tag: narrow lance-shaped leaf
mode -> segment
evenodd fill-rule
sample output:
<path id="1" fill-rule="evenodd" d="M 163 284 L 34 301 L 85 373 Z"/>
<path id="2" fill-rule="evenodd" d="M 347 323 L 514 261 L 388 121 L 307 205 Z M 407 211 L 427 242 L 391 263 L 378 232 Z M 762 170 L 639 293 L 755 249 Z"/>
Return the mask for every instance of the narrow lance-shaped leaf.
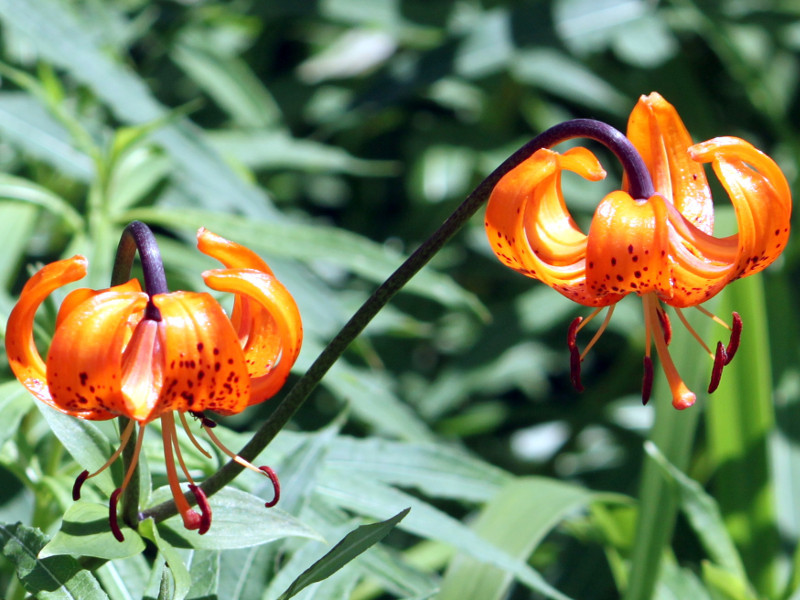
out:
<path id="1" fill-rule="evenodd" d="M 390 519 L 377 523 L 361 526 L 347 535 L 326 554 L 298 577 L 280 597 L 279 600 L 288 600 L 294 596 L 309 585 L 326 579 L 376 543 L 380 542 L 408 513 L 411 508 L 407 508 Z"/>

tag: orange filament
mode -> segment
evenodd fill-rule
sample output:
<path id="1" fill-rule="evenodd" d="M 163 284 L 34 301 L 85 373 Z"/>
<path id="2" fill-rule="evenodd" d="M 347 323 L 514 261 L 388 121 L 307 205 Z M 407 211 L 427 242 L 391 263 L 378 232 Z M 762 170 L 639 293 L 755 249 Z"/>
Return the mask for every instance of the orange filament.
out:
<path id="1" fill-rule="evenodd" d="M 207 458 L 211 459 L 212 458 L 211 454 L 202 447 L 197 440 L 191 431 L 189 425 L 183 412 L 179 412 L 178 414 L 184 428 L 184 430 L 187 434 L 190 440 L 197 449 L 202 454 Z"/>
<path id="2" fill-rule="evenodd" d="M 696 399 L 695 394 L 689 390 L 678 373 L 668 349 L 666 336 L 662 330 L 662 335 L 655 334 L 651 336 L 655 343 L 656 350 L 673 396 L 672 405 L 678 409 L 685 409 L 692 405 Z M 650 330 L 653 331 L 653 322 L 660 322 L 658 301 L 654 294 L 646 294 L 642 296 L 645 321 L 651 321 Z"/>
<path id="3" fill-rule="evenodd" d="M 166 413 L 161 417 L 162 425 L 162 438 L 164 446 L 165 465 L 166 467 L 169 486 L 178 511 L 181 515 L 185 528 L 192 530 L 200 529 L 203 524 L 203 517 L 191 508 L 181 490 L 175 466 L 173 451 L 173 442 L 175 431 L 174 416 L 170 413 Z"/>

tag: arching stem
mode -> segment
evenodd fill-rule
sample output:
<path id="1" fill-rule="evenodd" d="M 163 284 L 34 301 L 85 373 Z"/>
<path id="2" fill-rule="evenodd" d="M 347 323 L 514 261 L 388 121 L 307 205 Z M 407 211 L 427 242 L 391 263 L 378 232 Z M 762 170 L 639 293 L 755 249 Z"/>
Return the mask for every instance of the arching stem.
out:
<path id="1" fill-rule="evenodd" d="M 602 122 L 588 119 L 575 119 L 552 127 L 528 142 L 507 159 L 479 184 L 436 231 L 382 284 L 371 295 L 331 341 L 306 372 L 282 400 L 268 419 L 255 433 L 238 455 L 251 462 L 261 453 L 293 416 L 330 368 L 373 318 L 391 299 L 469 220 L 488 199 L 495 186 L 502 177 L 529 157 L 537 150 L 554 146 L 561 142 L 575 138 L 588 138 L 603 144 L 612 151 L 622 164 L 627 178 L 630 194 L 635 198 L 647 198 L 654 194 L 652 181 L 643 160 L 631 143 L 621 132 Z M 231 460 L 199 486 L 209 497 L 232 481 L 244 467 Z M 174 502 L 166 502 L 142 512 L 140 518 L 153 518 L 158 522 L 177 513 Z"/>

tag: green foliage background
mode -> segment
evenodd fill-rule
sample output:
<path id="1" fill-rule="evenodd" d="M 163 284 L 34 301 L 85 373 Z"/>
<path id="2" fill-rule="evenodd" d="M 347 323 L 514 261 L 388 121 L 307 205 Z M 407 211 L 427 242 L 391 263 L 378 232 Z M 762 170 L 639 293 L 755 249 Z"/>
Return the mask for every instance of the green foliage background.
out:
<path id="1" fill-rule="evenodd" d="M 87 502 L 73 503 L 69 494 L 76 474 L 104 462 L 117 438 L 113 427 L 94 427 L 37 406 L 4 369 L 0 389 L 0 596 L 126 600 L 139 598 L 310 599 L 692 598 L 699 599 L 800 598 L 797 495 L 800 491 L 800 376 L 797 347 L 797 243 L 793 237 L 781 260 L 762 275 L 732 284 L 711 307 L 722 316 L 738 310 L 745 324 L 742 349 L 712 398 L 703 392 L 712 366 L 695 342 L 678 333 L 673 353 L 699 399 L 695 408 L 677 414 L 661 380 L 648 407 L 639 405 L 644 329 L 635 299 L 621 303 L 606 334 L 585 362 L 583 395 L 569 386 L 566 327 L 584 311 L 550 289 L 504 268 L 492 257 L 477 216 L 381 314 L 335 366 L 287 430 L 258 458 L 281 475 L 285 493 L 278 510 L 268 511 L 253 497 L 271 494 L 264 482 L 247 473 L 213 499 L 214 525 L 202 539 L 169 524 L 146 524 L 123 548 L 98 526 L 120 471 L 87 487 Z M 299 301 L 307 338 L 293 378 L 300 376 L 354 310 L 494 167 L 536 133 L 567 118 L 592 116 L 622 129 L 638 96 L 657 90 L 675 105 L 696 141 L 727 134 L 744 137 L 777 159 L 795 189 L 799 151 L 800 9 L 790 0 L 664 0 L 438 1 L 406 0 L 0 0 L 0 240 L 0 311 L 4 323 L 22 284 L 37 265 L 79 252 L 91 258 L 90 286 L 107 287 L 116 242 L 125 223 L 139 218 L 157 229 L 172 289 L 201 289 L 200 272 L 211 265 L 192 246 L 200 225 L 260 252 Z M 583 224 L 605 192 L 618 186 L 619 171 L 607 155 L 608 182 L 565 181 L 567 201 Z M 224 421 L 220 436 L 239 449 L 281 396 Z M 145 440 L 154 489 L 166 482 L 158 435 Z M 183 451 L 202 480 L 224 462 L 207 461 L 188 445 Z M 733 217 L 721 188 L 716 188 L 719 230 L 729 232 Z M 329 550 L 312 586 L 291 583 Z M 54 303 L 41 312 L 41 348 L 52 330 Z M 392 517 L 408 506 L 408 515 L 372 529 L 355 528 Z M 145 505 L 155 504 L 164 493 L 146 486 Z M 725 337 L 709 324 L 706 339 Z"/>

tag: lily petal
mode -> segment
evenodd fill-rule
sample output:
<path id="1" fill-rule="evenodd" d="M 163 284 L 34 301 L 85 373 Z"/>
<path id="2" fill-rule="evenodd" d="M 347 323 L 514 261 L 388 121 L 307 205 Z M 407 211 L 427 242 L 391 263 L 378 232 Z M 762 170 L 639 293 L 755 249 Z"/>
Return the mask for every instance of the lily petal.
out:
<path id="1" fill-rule="evenodd" d="M 642 96 L 629 117 L 627 136 L 641 155 L 651 175 L 656 191 L 671 202 L 685 218 L 703 232 L 710 234 L 713 230 L 713 203 L 710 190 L 703 168 L 690 157 L 688 150 L 692 143 L 691 137 L 674 107 L 656 92 Z"/>
<path id="2" fill-rule="evenodd" d="M 205 283 L 212 289 L 236 294 L 237 299 L 242 298 L 243 305 L 248 307 L 248 323 L 249 335 L 243 349 L 252 387 L 249 405 L 262 402 L 275 394 L 284 383 L 299 353 L 302 342 L 303 332 L 299 311 L 291 295 L 279 281 L 268 274 L 250 269 L 220 269 L 203 272 Z"/>
<path id="3" fill-rule="evenodd" d="M 608 195 L 598 206 L 591 223 L 586 254 L 586 280 L 590 292 L 599 296 L 611 294 L 617 297 L 621 294 L 632 293 L 643 294 L 654 291 L 664 298 L 672 297 L 671 274 L 667 260 L 668 240 L 666 201 L 658 194 L 645 201 L 635 200 L 626 192 L 616 191 Z"/>
<path id="4" fill-rule="evenodd" d="M 742 277 L 761 271 L 774 261 L 786 247 L 790 229 L 791 207 L 791 194 L 788 183 L 780 169 L 773 160 L 744 140 L 732 137 L 719 137 L 690 148 L 691 156 L 699 162 L 711 162 L 715 172 L 731 198 L 736 214 L 738 229 L 738 256 L 730 279 Z"/>
<path id="5" fill-rule="evenodd" d="M 47 373 L 49 388 L 52 395 L 52 406 L 65 413 L 88 419 L 100 420 L 126 414 L 122 393 L 122 361 L 123 349 L 130 335 L 128 320 L 135 314 L 141 315 L 148 300 L 147 295 L 141 292 L 109 290 L 93 296 L 76 306 L 64 317 L 54 336 L 47 358 Z"/>
<path id="6" fill-rule="evenodd" d="M 603 306 L 619 300 L 622 296 L 600 298 L 586 290 L 585 263 L 587 238 L 574 221 L 565 204 L 561 190 L 561 170 L 574 172 L 589 180 L 596 181 L 604 177 L 605 173 L 594 155 L 585 148 L 578 147 L 561 154 L 548 149 L 541 149 L 503 177 L 492 191 L 486 211 L 486 230 L 493 250 L 504 264 L 528 276 L 541 280 L 572 300 L 588 306 Z"/>
<path id="7" fill-rule="evenodd" d="M 238 413 L 247 406 L 250 393 L 250 384 L 247 370 L 237 337 L 229 320 L 215 299 L 208 293 L 178 291 L 167 294 L 153 295 L 153 302 L 160 311 L 165 334 L 163 351 L 165 357 L 163 386 L 157 403 L 149 410 L 149 419 L 155 418 L 173 410 L 184 412 L 209 410 L 224 414 Z"/>
<path id="8" fill-rule="evenodd" d="M 12 370 L 21 383 L 38 399 L 57 409 L 47 386 L 47 373 L 45 363 L 35 345 L 33 334 L 34 317 L 38 308 L 48 295 L 58 288 L 83 278 L 87 271 L 87 260 L 82 256 L 77 255 L 71 258 L 58 261 L 45 266 L 28 280 L 24 286 L 18 302 L 12 311 L 7 324 L 5 345 L 8 358 Z"/>

